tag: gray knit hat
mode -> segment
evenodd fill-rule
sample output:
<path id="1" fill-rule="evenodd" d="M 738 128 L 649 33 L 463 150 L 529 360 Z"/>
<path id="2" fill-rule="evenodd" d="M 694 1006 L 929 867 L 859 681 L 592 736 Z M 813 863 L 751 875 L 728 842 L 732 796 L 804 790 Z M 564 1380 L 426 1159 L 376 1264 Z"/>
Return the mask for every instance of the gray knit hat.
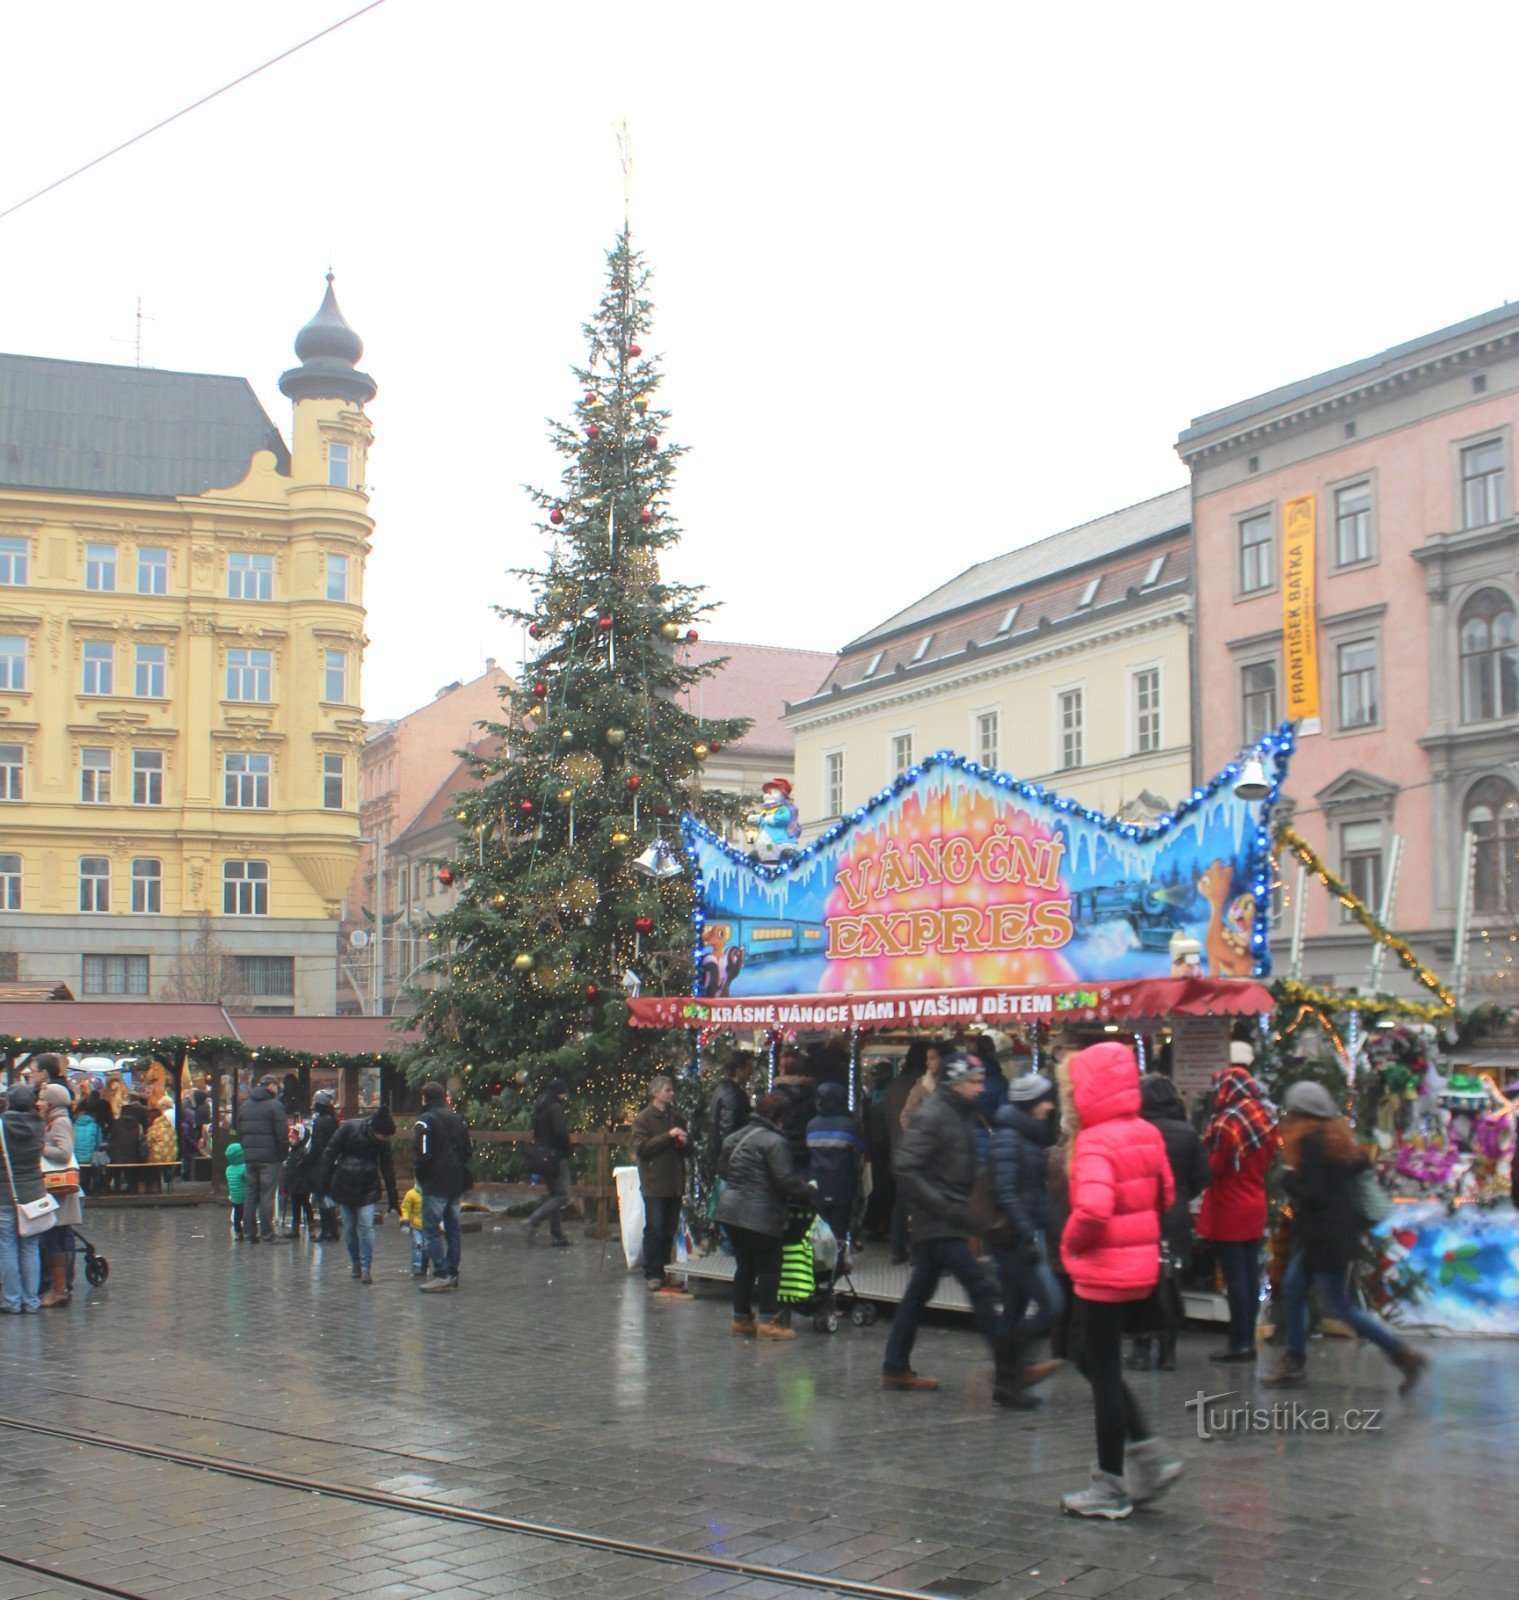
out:
<path id="1" fill-rule="evenodd" d="M 1323 1086 L 1310 1080 L 1302 1080 L 1290 1086 L 1286 1093 L 1284 1107 L 1288 1113 L 1320 1119 L 1332 1119 L 1339 1113 L 1333 1099 Z"/>

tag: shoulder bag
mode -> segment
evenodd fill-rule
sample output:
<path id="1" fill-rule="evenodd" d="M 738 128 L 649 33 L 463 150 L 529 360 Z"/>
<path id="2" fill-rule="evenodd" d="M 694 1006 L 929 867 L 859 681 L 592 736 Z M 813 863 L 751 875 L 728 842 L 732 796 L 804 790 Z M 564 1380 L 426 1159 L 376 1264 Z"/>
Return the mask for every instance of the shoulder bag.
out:
<path id="1" fill-rule="evenodd" d="M 17 1232 L 20 1237 L 31 1237 L 52 1229 L 54 1214 L 60 1209 L 57 1201 L 51 1194 L 45 1194 L 37 1200 L 22 1203 L 19 1199 L 2 1120 L 0 1120 L 0 1151 L 3 1155 L 11 1197 L 17 1213 Z"/>
<path id="2" fill-rule="evenodd" d="M 80 1190 L 80 1168 L 78 1159 L 71 1153 L 66 1162 L 51 1161 L 44 1153 L 41 1164 L 45 1192 L 61 1199 L 77 1195 Z"/>

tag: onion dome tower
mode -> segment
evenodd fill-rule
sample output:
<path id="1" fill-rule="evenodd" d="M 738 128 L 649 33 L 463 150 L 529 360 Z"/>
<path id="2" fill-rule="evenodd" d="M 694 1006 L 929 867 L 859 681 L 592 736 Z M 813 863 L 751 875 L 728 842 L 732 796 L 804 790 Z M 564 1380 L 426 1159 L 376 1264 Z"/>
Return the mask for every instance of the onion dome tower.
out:
<path id="1" fill-rule="evenodd" d="M 326 275 L 327 289 L 317 313 L 297 334 L 294 347 L 301 364 L 285 372 L 279 380 L 279 390 L 294 402 L 312 399 L 334 399 L 361 406 L 374 397 L 378 387 L 369 375 L 356 369 L 363 352 L 363 341 L 342 316 L 333 288 L 333 272 Z"/>

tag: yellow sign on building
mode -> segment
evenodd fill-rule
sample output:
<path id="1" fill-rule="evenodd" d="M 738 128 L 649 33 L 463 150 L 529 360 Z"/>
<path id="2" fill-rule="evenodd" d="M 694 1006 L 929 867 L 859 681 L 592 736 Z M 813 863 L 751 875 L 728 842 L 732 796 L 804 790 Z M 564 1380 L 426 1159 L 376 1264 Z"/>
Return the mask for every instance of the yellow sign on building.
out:
<path id="1" fill-rule="evenodd" d="M 1313 494 L 1287 500 L 1284 511 L 1283 608 L 1283 640 L 1286 680 L 1286 717 L 1304 724 L 1302 732 L 1318 732 L 1320 711 L 1315 604 L 1316 518 Z"/>

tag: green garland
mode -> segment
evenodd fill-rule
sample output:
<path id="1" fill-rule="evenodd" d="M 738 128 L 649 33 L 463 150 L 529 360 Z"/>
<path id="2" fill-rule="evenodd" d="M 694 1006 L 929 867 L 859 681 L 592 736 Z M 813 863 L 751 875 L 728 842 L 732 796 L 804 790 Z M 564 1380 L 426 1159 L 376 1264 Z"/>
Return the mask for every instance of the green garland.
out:
<path id="1" fill-rule="evenodd" d="M 71 1038 L 29 1038 L 13 1036 L 0 1039 L 0 1051 L 7 1055 L 53 1053 L 80 1055 L 138 1056 L 153 1055 L 177 1061 L 187 1054 L 233 1056 L 244 1062 L 257 1062 L 261 1067 L 298 1069 L 308 1067 L 331 1070 L 360 1069 L 400 1065 L 398 1054 L 388 1052 L 335 1054 L 298 1050 L 276 1046 L 251 1047 L 247 1041 L 225 1036 L 165 1036 L 142 1040 Z"/>

